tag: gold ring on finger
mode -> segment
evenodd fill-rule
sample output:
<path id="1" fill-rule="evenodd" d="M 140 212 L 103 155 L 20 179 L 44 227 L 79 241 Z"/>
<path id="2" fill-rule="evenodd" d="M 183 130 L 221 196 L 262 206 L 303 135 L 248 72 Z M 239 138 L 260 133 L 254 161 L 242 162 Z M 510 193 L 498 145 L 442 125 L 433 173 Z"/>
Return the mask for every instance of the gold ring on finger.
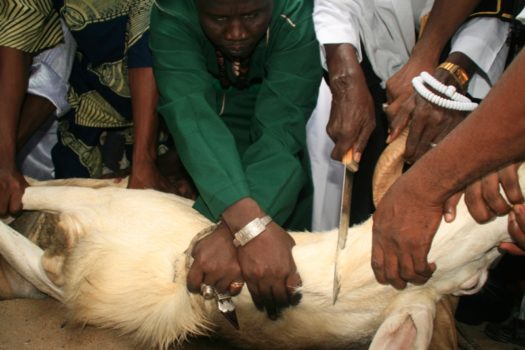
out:
<path id="1" fill-rule="evenodd" d="M 230 288 L 233 289 L 239 289 L 243 288 L 244 284 L 244 282 L 235 281 L 231 283 L 230 284 Z"/>

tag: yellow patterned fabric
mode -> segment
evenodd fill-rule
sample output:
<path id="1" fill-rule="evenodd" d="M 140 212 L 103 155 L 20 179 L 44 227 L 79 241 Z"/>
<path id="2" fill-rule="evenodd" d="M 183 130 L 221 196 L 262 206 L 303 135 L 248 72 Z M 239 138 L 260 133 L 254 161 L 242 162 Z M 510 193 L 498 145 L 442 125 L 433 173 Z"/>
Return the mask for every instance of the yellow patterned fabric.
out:
<path id="1" fill-rule="evenodd" d="M 80 96 L 76 94 L 74 89 L 70 89 L 69 100 L 71 106 L 76 112 L 75 122 L 80 125 L 87 127 L 91 127 L 95 128 L 100 127 L 132 127 L 132 122 L 123 118 L 119 112 L 98 93 L 94 90 L 89 91 L 84 93 Z"/>
<path id="2" fill-rule="evenodd" d="M 76 39 L 79 49 L 70 81 L 71 85 L 69 100 L 75 114 L 74 122 L 85 127 L 102 128 L 110 128 L 131 127 L 131 109 L 129 104 L 130 94 L 128 79 L 128 68 L 152 66 L 148 45 L 147 34 L 149 27 L 149 18 L 153 0 L 55 0 L 55 4 L 59 10 L 62 17 Z"/>
<path id="3" fill-rule="evenodd" d="M 133 46 L 142 36 L 149 28 L 151 8 L 153 4 L 153 0 L 132 0 L 130 6 L 130 19 L 127 41 L 127 47 Z"/>
<path id="4" fill-rule="evenodd" d="M 496 17 L 508 21 L 515 17 L 523 8 L 523 2 L 520 0 L 485 0 L 481 1 L 475 9 L 470 17 Z"/>
<path id="5" fill-rule="evenodd" d="M 63 35 L 58 15 L 53 8 L 53 2 L 50 0 L 0 0 L 0 46 L 4 46 L 18 49 L 30 53 L 36 53 L 45 49 L 55 46 L 63 40 Z"/>
<path id="6" fill-rule="evenodd" d="M 148 36 L 150 12 L 154 0 L 52 0 L 56 9 L 70 30 L 78 45 L 73 68 L 70 78 L 70 87 L 68 99 L 73 109 L 59 120 L 59 141 L 53 151 L 56 176 L 60 178 L 69 177 L 99 177 L 110 172 L 114 173 L 129 167 L 129 161 L 132 157 L 133 129 L 133 120 L 128 73 L 128 69 L 150 67 L 152 63 Z"/>

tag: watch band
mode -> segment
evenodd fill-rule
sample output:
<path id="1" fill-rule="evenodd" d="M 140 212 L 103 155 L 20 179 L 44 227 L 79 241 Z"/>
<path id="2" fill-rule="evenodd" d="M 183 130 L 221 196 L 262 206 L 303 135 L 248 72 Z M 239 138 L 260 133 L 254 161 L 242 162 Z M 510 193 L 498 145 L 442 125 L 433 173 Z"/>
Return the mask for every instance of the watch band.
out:
<path id="1" fill-rule="evenodd" d="M 443 62 L 437 67 L 443 69 L 449 72 L 454 79 L 459 85 L 462 90 L 465 90 L 469 81 L 470 78 L 464 69 L 458 65 L 451 62 Z"/>
<path id="2" fill-rule="evenodd" d="M 272 220 L 270 216 L 265 216 L 261 218 L 257 218 L 251 221 L 245 226 L 237 232 L 234 235 L 233 243 L 235 247 L 243 246 L 247 244 L 251 240 L 256 237 L 264 231 L 265 231 L 266 227 Z"/>

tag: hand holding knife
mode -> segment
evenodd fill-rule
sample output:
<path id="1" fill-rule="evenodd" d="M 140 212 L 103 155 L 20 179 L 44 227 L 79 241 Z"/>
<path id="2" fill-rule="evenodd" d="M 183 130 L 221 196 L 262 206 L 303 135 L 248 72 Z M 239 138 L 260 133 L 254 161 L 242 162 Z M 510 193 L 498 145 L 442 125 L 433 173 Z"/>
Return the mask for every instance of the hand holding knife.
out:
<path id="1" fill-rule="evenodd" d="M 232 296 L 227 292 L 223 294 L 219 293 L 211 286 L 202 283 L 201 288 L 201 294 L 205 300 L 215 299 L 219 311 L 234 328 L 238 330 L 240 329 L 236 312 L 235 305 L 232 300 Z"/>

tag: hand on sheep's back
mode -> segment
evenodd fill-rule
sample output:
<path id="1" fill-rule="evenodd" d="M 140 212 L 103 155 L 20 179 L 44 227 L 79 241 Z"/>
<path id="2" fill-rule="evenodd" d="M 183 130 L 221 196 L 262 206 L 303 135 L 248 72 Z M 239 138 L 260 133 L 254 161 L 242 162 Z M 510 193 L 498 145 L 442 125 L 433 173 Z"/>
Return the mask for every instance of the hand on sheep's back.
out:
<path id="1" fill-rule="evenodd" d="M 260 311 L 265 310 L 269 318 L 273 320 L 278 318 L 284 308 L 297 305 L 302 297 L 296 290 L 302 283 L 292 255 L 292 249 L 295 244 L 294 240 L 284 229 L 274 222 L 270 222 L 264 232 L 244 246 L 239 248 L 238 254 L 243 275 L 255 305 Z"/>
<path id="2" fill-rule="evenodd" d="M 443 212 L 443 203 L 432 200 L 432 195 L 424 196 L 414 183 L 404 175 L 396 181 L 381 200 L 373 216 L 372 257 L 372 267 L 377 281 L 382 284 L 390 284 L 398 289 L 404 289 L 409 282 L 415 284 L 423 284 L 431 277 L 436 267 L 433 263 L 427 262 L 427 257 L 434 236 L 439 226 Z"/>
<path id="3" fill-rule="evenodd" d="M 212 233 L 196 243 L 192 252 L 193 262 L 187 276 L 187 286 L 189 291 L 193 293 L 200 293 L 201 283 L 215 288 L 217 292 L 223 294 L 227 292 L 233 295 L 240 293 L 241 289 L 230 288 L 231 282 L 239 282 L 243 281 L 241 270 L 237 257 L 237 250 L 233 243 L 232 235 L 227 225 L 223 222 L 220 222 Z"/>

